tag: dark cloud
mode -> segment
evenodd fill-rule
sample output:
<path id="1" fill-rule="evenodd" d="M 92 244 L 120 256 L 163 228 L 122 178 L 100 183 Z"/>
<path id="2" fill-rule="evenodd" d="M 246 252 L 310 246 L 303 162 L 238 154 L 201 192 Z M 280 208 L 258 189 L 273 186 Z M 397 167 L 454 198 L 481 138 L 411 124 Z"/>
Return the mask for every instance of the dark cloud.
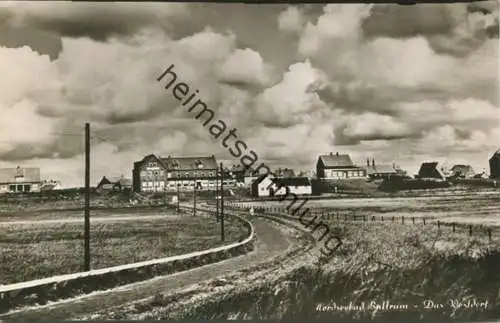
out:
<path id="1" fill-rule="evenodd" d="M 123 3 L 119 5 L 108 3 L 39 3 L 32 5 L 22 4 L 1 9 L 5 12 L 9 12 L 10 24 L 30 27 L 36 30 L 49 31 L 61 36 L 76 37 L 87 37 L 97 40 L 102 41 L 113 35 L 131 34 L 148 25 L 157 25 L 168 27 L 171 21 L 184 14 L 185 5 L 181 3 L 174 4 L 162 3 L 150 4 L 146 6 L 135 3 Z"/>
<path id="2" fill-rule="evenodd" d="M 398 135 L 378 134 L 377 133 L 365 135 L 356 135 L 354 136 L 346 135 L 346 126 L 342 126 L 344 127 L 339 127 L 334 130 L 335 136 L 334 144 L 338 146 L 348 146 L 357 145 L 364 141 L 375 141 L 384 140 L 389 142 L 404 139 L 415 139 L 421 136 L 419 133 L 402 135 Z"/>
<path id="3" fill-rule="evenodd" d="M 404 6 L 396 4 L 389 4 L 387 5 L 378 5 L 374 6 L 369 17 L 363 21 L 362 26 L 364 35 L 369 38 L 376 37 L 409 38 L 422 35 L 425 36 L 439 34 L 446 34 L 452 31 L 455 25 L 455 22 L 449 11 L 449 5 L 437 4 L 433 5 L 429 4 L 424 5 Z M 457 6 L 462 6 L 462 4 L 453 4 Z"/>
<path id="4" fill-rule="evenodd" d="M 362 22 L 363 32 L 366 38 L 386 37 L 397 38 L 409 38 L 419 36 L 427 37 L 432 48 L 438 53 L 446 54 L 457 57 L 464 57 L 469 55 L 480 47 L 487 39 L 498 38 L 498 5 L 491 0 L 477 4 L 464 4 L 460 3 L 450 4 L 424 4 L 408 7 L 394 4 L 374 6 L 369 17 Z"/>

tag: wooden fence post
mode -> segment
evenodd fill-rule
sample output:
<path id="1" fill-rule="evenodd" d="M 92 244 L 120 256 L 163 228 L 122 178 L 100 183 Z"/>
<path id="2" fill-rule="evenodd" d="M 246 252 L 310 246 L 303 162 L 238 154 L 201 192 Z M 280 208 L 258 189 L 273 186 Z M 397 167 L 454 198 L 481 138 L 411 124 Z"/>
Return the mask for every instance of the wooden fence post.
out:
<path id="1" fill-rule="evenodd" d="M 455 223 L 452 223 L 452 230 L 454 234 L 456 230 Z"/>
<path id="2" fill-rule="evenodd" d="M 412 217 L 412 223 L 415 224 L 415 217 Z"/>
<path id="3" fill-rule="evenodd" d="M 469 235 L 472 236 L 472 225 L 469 225 Z"/>
<path id="4" fill-rule="evenodd" d="M 489 241 L 490 243 L 492 240 L 492 229 L 490 228 L 487 229 Z"/>
<path id="5" fill-rule="evenodd" d="M 437 222 L 438 229 L 440 229 L 440 224 L 441 224 L 439 220 Z"/>
<path id="6" fill-rule="evenodd" d="M 404 216 L 402 216 L 402 224 L 404 224 Z"/>

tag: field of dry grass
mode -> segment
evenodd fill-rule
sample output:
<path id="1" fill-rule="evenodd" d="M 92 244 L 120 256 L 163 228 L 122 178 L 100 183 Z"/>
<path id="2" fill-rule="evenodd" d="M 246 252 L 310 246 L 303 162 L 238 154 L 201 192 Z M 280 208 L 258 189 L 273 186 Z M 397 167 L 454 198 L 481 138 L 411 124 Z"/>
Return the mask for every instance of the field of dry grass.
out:
<path id="1" fill-rule="evenodd" d="M 500 317 L 500 234 L 494 234 L 491 240 L 485 235 L 475 234 L 471 236 L 463 230 L 452 231 L 449 227 L 438 227 L 434 225 L 369 222 L 337 221 L 333 216 L 321 218 L 331 229 L 342 233 L 343 245 L 329 262 L 319 265 L 315 257 L 295 268 L 283 268 L 280 275 L 271 275 L 260 281 L 249 282 L 229 291 L 201 299 L 184 300 L 186 306 L 174 306 L 153 299 L 138 316 L 157 319 L 182 318 L 211 319 L 215 318 L 246 319 L 320 318 L 327 319 L 367 319 L 399 322 L 411 319 L 450 321 L 458 319 L 467 320 L 486 320 Z M 337 207 L 339 212 L 353 211 L 361 213 L 387 216 L 418 213 L 443 219 L 449 218 L 451 214 L 467 221 L 480 218 L 498 219 L 500 200 L 498 195 L 478 194 L 463 194 L 460 198 L 441 197 L 430 199 L 386 199 L 367 201 L 321 201 L 331 208 Z M 400 309 L 387 309 L 367 306 L 372 302 L 381 306 L 384 301 L 407 306 Z M 365 302 L 365 309 L 340 310 L 338 306 L 359 305 Z M 453 306 L 461 302 L 466 305 L 482 302 L 482 306 Z M 436 308 L 426 308 L 425 304 L 435 303 Z"/>
<path id="2" fill-rule="evenodd" d="M 188 253 L 221 245 L 219 225 L 213 217 L 184 215 L 160 215 L 160 218 L 144 217 L 132 214 L 134 220 L 114 220 L 110 217 L 104 221 L 91 222 L 91 267 L 95 269 Z M 50 222 L 16 223 L 0 222 L 0 285 L 80 271 L 83 265 L 83 221 L 73 222 L 52 221 Z M 240 223 L 227 219 L 226 224 L 226 243 L 237 241 L 248 234 L 246 230 Z M 66 218 L 74 221 L 75 215 Z M 59 212 L 57 219 L 63 218 Z"/>

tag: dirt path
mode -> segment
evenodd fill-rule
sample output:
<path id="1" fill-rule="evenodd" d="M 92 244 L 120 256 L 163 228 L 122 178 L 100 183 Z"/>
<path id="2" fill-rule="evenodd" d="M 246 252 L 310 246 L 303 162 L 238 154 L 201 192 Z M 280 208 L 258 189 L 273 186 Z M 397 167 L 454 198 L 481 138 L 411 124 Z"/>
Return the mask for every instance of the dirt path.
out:
<path id="1" fill-rule="evenodd" d="M 94 312 L 152 296 L 158 293 L 188 286 L 195 283 L 211 279 L 264 262 L 269 259 L 285 252 L 292 243 L 282 230 L 273 223 L 267 220 L 257 218 L 252 221 L 254 225 L 258 238 L 255 250 L 249 254 L 229 259 L 225 261 L 201 267 L 167 276 L 159 277 L 146 281 L 121 287 L 107 291 L 98 292 L 75 299 L 36 308 L 28 308 L 24 310 L 0 315 L 0 320 L 7 319 L 15 319 L 30 320 L 43 318 L 54 319 L 66 319 L 94 313 Z"/>

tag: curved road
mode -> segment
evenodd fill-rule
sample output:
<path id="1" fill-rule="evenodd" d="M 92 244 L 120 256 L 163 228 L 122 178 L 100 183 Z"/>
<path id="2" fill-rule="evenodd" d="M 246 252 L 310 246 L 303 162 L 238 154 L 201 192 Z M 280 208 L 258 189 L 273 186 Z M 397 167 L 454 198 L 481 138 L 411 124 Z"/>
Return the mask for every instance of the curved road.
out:
<path id="1" fill-rule="evenodd" d="M 255 218 L 252 222 L 258 237 L 255 250 L 248 254 L 226 260 L 221 262 L 166 276 L 157 277 L 153 279 L 113 289 L 108 291 L 96 292 L 92 294 L 36 308 L 31 308 L 0 315 L 0 320 L 5 319 L 35 320 L 40 318 L 47 319 L 69 319 L 93 313 L 97 311 L 127 303 L 133 301 L 146 298 L 165 291 L 185 287 L 195 283 L 211 279 L 264 262 L 275 256 L 283 253 L 292 243 L 282 230 L 270 221 L 259 218 Z"/>

